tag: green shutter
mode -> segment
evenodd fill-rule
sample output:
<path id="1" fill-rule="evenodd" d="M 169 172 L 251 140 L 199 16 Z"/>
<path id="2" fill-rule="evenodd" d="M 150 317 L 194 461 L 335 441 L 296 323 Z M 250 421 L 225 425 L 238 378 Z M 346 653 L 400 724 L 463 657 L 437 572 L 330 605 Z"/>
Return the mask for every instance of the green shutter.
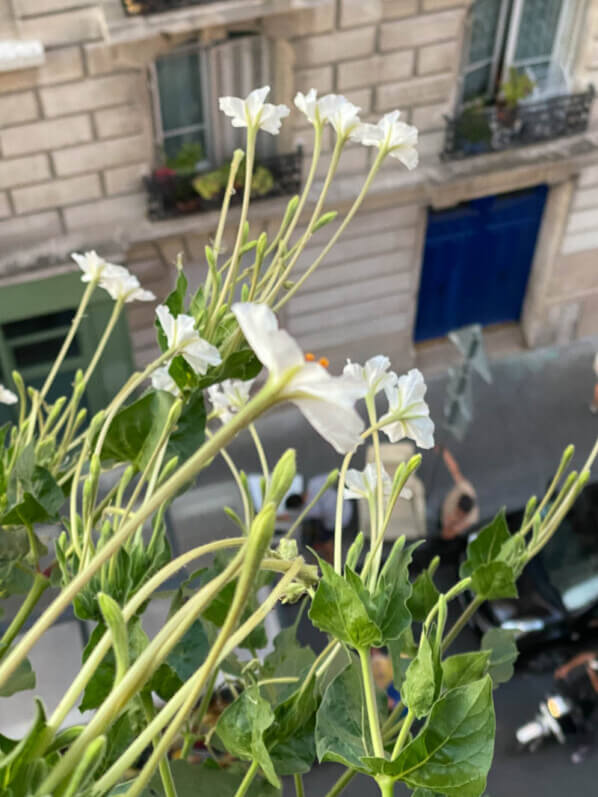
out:
<path id="1" fill-rule="evenodd" d="M 79 273 L 70 272 L 45 279 L 34 280 L 0 288 L 0 379 L 7 387 L 13 387 L 11 374 L 14 369 L 19 370 L 28 386 L 40 387 L 46 376 L 67 332 L 84 290 Z M 50 401 L 69 393 L 74 375 L 78 368 L 84 369 L 91 359 L 115 304 L 103 290 L 98 289 L 94 294 L 49 396 Z M 93 414 L 103 407 L 123 384 L 133 368 L 130 341 L 126 316 L 122 314 L 87 389 L 84 403 Z M 16 416 L 14 408 L 0 406 L 0 423 Z"/>

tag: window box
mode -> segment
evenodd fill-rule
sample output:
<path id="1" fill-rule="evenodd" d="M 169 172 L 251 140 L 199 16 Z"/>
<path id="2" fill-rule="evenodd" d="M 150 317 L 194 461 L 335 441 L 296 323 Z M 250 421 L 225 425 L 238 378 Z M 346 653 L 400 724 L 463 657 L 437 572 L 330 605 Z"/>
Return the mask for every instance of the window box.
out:
<path id="1" fill-rule="evenodd" d="M 148 194 L 148 215 L 151 220 L 167 219 L 191 213 L 206 212 L 220 207 L 224 191 L 222 185 L 226 172 L 226 165 L 217 170 L 183 173 L 164 167 L 156 168 L 150 177 L 143 178 Z M 301 179 L 302 153 L 300 149 L 293 153 L 257 159 L 254 171 L 254 190 L 252 196 L 253 200 L 293 194 L 299 191 Z M 231 199 L 231 204 L 239 204 L 242 198 L 242 185 L 239 184 Z M 221 182 L 211 180 L 211 176 L 220 171 L 223 176 Z M 202 177 L 206 178 L 203 186 L 198 182 Z"/>
<path id="2" fill-rule="evenodd" d="M 135 16 L 151 14 L 176 10 L 180 8 L 196 5 L 207 5 L 215 2 L 217 0 L 122 0 L 124 9 L 127 16 Z"/>
<path id="3" fill-rule="evenodd" d="M 590 111 L 595 92 L 591 84 L 585 92 L 555 96 L 540 101 L 520 103 L 516 108 L 506 108 L 498 104 L 491 106 L 471 106 L 463 109 L 454 117 L 447 117 L 444 149 L 441 157 L 445 160 L 460 159 L 474 155 L 502 151 L 585 132 L 588 126 Z"/>

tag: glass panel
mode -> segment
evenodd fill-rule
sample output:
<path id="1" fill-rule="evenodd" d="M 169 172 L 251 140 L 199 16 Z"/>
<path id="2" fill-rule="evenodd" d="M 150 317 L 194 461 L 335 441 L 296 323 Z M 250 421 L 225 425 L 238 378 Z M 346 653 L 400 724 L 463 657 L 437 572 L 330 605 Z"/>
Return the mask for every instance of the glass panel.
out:
<path id="1" fill-rule="evenodd" d="M 559 21 L 563 0 L 524 0 L 521 15 L 515 55 L 515 61 L 526 59 L 533 59 L 551 56 Z"/>
<path id="2" fill-rule="evenodd" d="M 471 71 L 464 77 L 463 99 L 465 103 L 488 93 L 489 88 L 489 83 L 491 76 L 491 66 L 487 65 Z"/>
<path id="3" fill-rule="evenodd" d="M 33 343 L 17 345 L 13 348 L 13 353 L 17 369 L 25 369 L 29 367 L 45 363 L 49 364 L 53 363 L 61 348 L 63 341 L 61 338 L 56 338 L 48 337 L 48 339 L 43 340 Z M 67 357 L 73 357 L 80 355 L 80 348 L 76 336 L 67 352 Z"/>
<path id="4" fill-rule="evenodd" d="M 472 63 L 493 57 L 501 6 L 500 0 L 476 0 L 472 11 L 471 34 L 468 58 L 468 63 Z"/>
<path id="5" fill-rule="evenodd" d="M 203 103 L 201 87 L 199 64 L 199 53 L 195 51 L 186 51 L 158 59 L 156 65 L 162 122 L 164 132 L 203 123 Z"/>
<path id="6" fill-rule="evenodd" d="M 71 309 L 6 323 L 2 327 L 3 334 L 9 340 L 22 336 L 38 332 L 50 331 L 54 328 L 61 328 L 70 325 L 72 319 L 74 315 L 75 311 Z"/>
<path id="7" fill-rule="evenodd" d="M 205 137 L 203 131 L 199 130 L 194 130 L 183 134 L 168 136 L 164 138 L 163 144 L 166 161 L 171 168 L 177 167 L 182 170 L 194 170 L 196 163 L 205 159 Z"/>

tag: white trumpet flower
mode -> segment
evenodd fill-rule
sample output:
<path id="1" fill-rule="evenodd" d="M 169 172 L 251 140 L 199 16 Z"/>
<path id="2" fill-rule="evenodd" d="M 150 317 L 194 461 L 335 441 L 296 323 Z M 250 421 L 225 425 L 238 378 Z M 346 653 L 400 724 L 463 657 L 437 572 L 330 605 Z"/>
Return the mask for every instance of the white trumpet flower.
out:
<path id="1" fill-rule="evenodd" d="M 175 396 L 179 396 L 179 390 L 175 382 L 169 372 L 169 366 L 165 365 L 156 369 L 151 376 L 151 382 L 154 389 L 168 392 Z"/>
<path id="2" fill-rule="evenodd" d="M 329 122 L 335 130 L 339 137 L 344 138 L 351 136 L 356 129 L 358 129 L 361 124 L 358 114 L 361 109 L 353 104 L 342 95 L 330 94 L 321 98 L 318 102 L 318 108 L 321 118 Z"/>
<path id="3" fill-rule="evenodd" d="M 249 380 L 245 381 L 236 379 L 228 379 L 220 383 L 208 387 L 207 392 L 215 413 L 220 419 L 224 423 L 228 422 L 241 408 L 247 404 L 251 388 L 255 380 Z"/>
<path id="4" fill-rule="evenodd" d="M 367 499 L 373 497 L 376 493 L 378 480 L 377 473 L 377 467 L 375 463 L 368 463 L 363 471 L 352 469 L 348 470 L 345 477 L 344 499 Z M 392 488 L 392 481 L 389 475 L 384 468 L 381 468 L 384 498 L 389 498 Z"/>
<path id="5" fill-rule="evenodd" d="M 75 261 L 83 273 L 81 279 L 84 283 L 99 279 L 106 268 L 113 267 L 113 264 L 109 263 L 98 255 L 94 250 L 92 250 L 82 254 L 76 253 L 71 254 L 72 259 Z"/>
<path id="6" fill-rule="evenodd" d="M 360 435 L 364 427 L 363 421 L 353 407 L 356 400 L 364 395 L 363 385 L 347 376 L 332 377 L 321 363 L 306 360 L 298 344 L 286 331 L 279 329 L 277 318 L 268 306 L 254 303 L 235 303 L 232 309 L 249 344 L 258 358 L 274 378 L 280 378 L 292 368 L 295 372 L 280 394 L 279 400 L 288 400 L 295 404 L 319 434 L 331 444 L 338 452 L 343 453 L 353 450 L 361 441 Z"/>
<path id="7" fill-rule="evenodd" d="M 429 415 L 429 408 L 424 399 L 427 388 L 421 372 L 417 369 L 411 369 L 407 374 L 399 377 L 397 385 L 384 388 L 389 404 L 389 412 L 380 419 L 381 425 L 388 421 L 382 428 L 392 443 L 404 438 L 410 438 L 421 448 L 432 448 L 434 444 L 434 424 Z"/>
<path id="8" fill-rule="evenodd" d="M 375 396 L 379 391 L 387 388 L 391 388 L 397 385 L 398 377 L 394 372 L 389 370 L 391 364 L 389 358 L 383 355 L 378 355 L 368 359 L 364 366 L 348 360 L 343 372 L 344 374 L 362 382 L 364 386 L 365 392 Z"/>
<path id="9" fill-rule="evenodd" d="M 167 340 L 169 349 L 176 349 L 183 357 L 195 372 L 200 375 L 205 374 L 209 366 L 215 366 L 222 362 L 219 350 L 200 336 L 195 327 L 195 319 L 191 316 L 183 314 L 173 317 L 168 307 L 160 304 L 155 310 Z"/>
<path id="10" fill-rule="evenodd" d="M 418 131 L 416 127 L 399 121 L 400 111 L 394 111 L 384 115 L 377 124 L 362 124 L 353 131 L 351 138 L 367 146 L 375 146 L 392 157 L 398 159 L 410 170 L 414 169 L 418 163 L 418 153 L 416 148 L 418 140 Z"/>
<path id="11" fill-rule="evenodd" d="M 154 301 L 156 297 L 152 292 L 142 288 L 137 277 L 129 272 L 125 267 L 112 264 L 107 264 L 103 270 L 100 277 L 100 286 L 107 291 L 114 300 L 124 300 L 125 304 L 135 301 Z"/>
<path id="12" fill-rule="evenodd" d="M 273 135 L 279 134 L 281 124 L 281 120 L 290 113 L 290 109 L 285 105 L 273 105 L 264 101 L 270 90 L 269 85 L 254 90 L 244 99 L 229 96 L 219 98 L 219 109 L 231 118 L 233 127 L 259 128 Z"/>

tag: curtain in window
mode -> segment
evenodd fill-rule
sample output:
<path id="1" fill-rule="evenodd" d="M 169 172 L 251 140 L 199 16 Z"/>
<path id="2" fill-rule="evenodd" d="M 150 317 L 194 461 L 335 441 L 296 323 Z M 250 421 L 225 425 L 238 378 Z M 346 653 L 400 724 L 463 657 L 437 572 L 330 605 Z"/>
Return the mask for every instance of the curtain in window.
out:
<path id="1" fill-rule="evenodd" d="M 557 37 L 563 16 L 569 3 L 565 0 L 523 0 L 520 9 L 513 55 L 511 63 L 517 69 L 527 71 L 536 84 L 537 93 L 549 89 L 552 85 L 563 86 L 564 76 L 557 68 L 559 62 L 555 59 L 558 41 Z"/>
<path id="2" fill-rule="evenodd" d="M 234 128 L 218 108 L 218 98 L 222 96 L 233 96 L 244 97 L 255 88 L 273 84 L 273 53 L 269 40 L 261 36 L 243 36 L 212 46 L 208 51 L 210 88 L 209 123 L 212 135 L 211 149 L 213 161 L 217 163 L 230 157 L 235 148 L 244 146 L 246 133 L 244 128 Z M 276 141 L 274 137 L 266 133 L 259 133 L 257 141 L 257 157 L 267 157 L 275 152 Z M 271 96 L 270 101 L 276 101 Z"/>

